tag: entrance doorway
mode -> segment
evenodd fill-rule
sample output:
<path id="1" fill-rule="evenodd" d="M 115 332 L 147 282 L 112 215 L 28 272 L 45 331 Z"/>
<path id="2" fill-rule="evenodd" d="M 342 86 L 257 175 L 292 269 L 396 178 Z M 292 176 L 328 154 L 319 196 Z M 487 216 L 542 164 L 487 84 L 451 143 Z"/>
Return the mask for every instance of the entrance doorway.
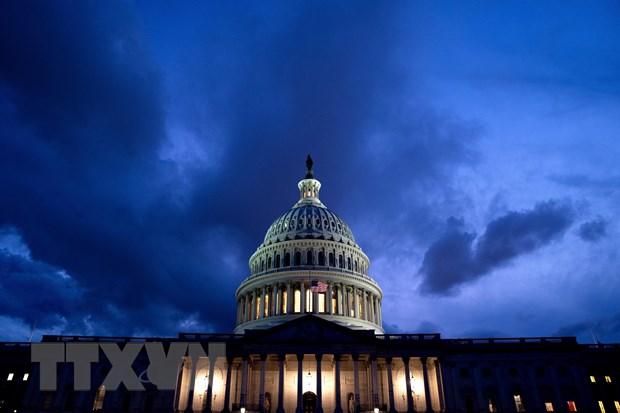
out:
<path id="1" fill-rule="evenodd" d="M 316 394 L 312 392 L 307 392 L 302 395 L 303 407 L 303 409 L 304 413 L 314 413 L 316 409 L 316 405 L 317 399 Z"/>

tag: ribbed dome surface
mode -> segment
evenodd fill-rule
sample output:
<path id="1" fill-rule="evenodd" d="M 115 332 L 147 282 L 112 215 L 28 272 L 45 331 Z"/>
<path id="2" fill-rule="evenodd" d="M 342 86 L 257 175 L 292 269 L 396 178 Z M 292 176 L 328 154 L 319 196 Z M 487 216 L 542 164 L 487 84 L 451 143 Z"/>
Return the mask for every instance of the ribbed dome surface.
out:
<path id="1" fill-rule="evenodd" d="M 296 206 L 275 220 L 269 228 L 264 239 L 263 245 L 266 246 L 287 240 L 302 239 L 320 239 L 337 241 L 350 245 L 356 245 L 352 232 L 346 223 L 338 216 L 324 207 L 311 204 L 309 205 Z"/>

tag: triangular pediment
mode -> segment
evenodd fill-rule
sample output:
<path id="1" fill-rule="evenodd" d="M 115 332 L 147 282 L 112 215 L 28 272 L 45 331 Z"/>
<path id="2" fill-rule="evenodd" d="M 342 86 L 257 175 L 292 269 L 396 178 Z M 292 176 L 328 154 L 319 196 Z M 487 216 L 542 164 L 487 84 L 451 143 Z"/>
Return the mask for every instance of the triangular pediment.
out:
<path id="1" fill-rule="evenodd" d="M 268 329 L 256 330 L 247 330 L 245 334 L 245 339 L 246 343 L 284 345 L 291 344 L 314 345 L 323 345 L 372 344 L 375 340 L 375 335 L 373 330 L 354 330 L 336 323 L 311 314 L 307 314 L 298 318 Z"/>

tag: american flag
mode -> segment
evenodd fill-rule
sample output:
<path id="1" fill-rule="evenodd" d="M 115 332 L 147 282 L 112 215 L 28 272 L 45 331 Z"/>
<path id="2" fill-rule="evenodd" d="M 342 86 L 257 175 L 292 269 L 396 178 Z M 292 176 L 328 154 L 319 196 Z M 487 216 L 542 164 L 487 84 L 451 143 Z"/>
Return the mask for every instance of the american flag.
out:
<path id="1" fill-rule="evenodd" d="M 324 293 L 326 292 L 328 288 L 328 284 L 324 282 L 316 280 L 312 280 L 311 282 L 311 286 L 310 288 L 312 292 L 319 292 Z"/>

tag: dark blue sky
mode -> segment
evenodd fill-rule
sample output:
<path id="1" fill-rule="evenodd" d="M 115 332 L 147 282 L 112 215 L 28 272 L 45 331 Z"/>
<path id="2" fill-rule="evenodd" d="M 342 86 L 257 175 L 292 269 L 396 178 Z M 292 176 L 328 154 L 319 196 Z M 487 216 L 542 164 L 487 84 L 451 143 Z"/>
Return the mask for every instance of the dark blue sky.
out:
<path id="1" fill-rule="evenodd" d="M 441 332 L 445 337 L 577 335 L 582 342 L 591 341 L 589 322 L 600 342 L 620 341 L 620 245 L 619 240 L 620 166 L 620 3 L 613 0 L 593 3 L 525 1 L 464 4 L 460 2 L 201 2 L 178 4 L 146 1 L 16 2 L 0 4 L 0 306 L 1 340 L 27 340 L 36 321 L 35 340 L 42 334 L 176 335 L 178 331 L 229 332 L 234 328 L 235 290 L 249 272 L 247 263 L 271 222 L 295 203 L 307 153 L 313 154 L 315 175 L 322 183 L 321 200 L 348 223 L 371 262 L 371 275 L 383 287 L 384 326 L 391 332 Z"/>

